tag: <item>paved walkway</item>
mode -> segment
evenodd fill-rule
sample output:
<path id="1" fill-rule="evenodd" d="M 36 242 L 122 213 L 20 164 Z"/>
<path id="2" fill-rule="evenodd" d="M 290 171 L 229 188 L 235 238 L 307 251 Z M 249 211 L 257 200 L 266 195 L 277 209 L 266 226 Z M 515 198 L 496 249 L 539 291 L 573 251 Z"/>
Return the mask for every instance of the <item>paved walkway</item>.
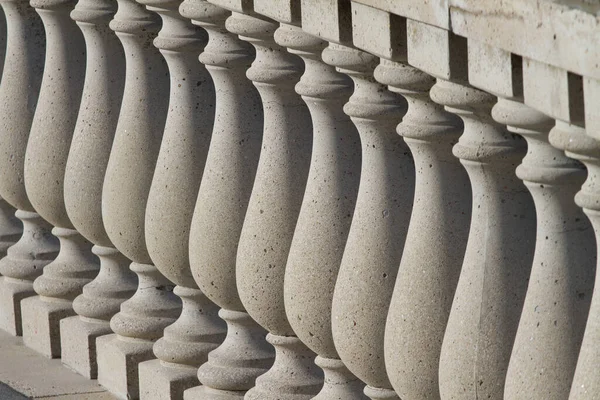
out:
<path id="1" fill-rule="evenodd" d="M 21 338 L 14 337 L 0 330 L 0 400 L 9 400 L 41 399 L 58 400 L 115 400 L 113 396 L 108 393 L 94 380 L 89 380 L 64 367 L 59 359 L 51 360 L 24 346 Z"/>

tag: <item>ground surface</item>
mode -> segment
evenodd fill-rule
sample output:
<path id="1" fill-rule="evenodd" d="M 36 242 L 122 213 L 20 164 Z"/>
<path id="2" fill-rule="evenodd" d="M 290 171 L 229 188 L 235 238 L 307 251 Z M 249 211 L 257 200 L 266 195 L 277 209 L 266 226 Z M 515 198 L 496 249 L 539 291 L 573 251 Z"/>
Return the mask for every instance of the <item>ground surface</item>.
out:
<path id="1" fill-rule="evenodd" d="M 66 368 L 59 359 L 51 360 L 24 346 L 21 338 L 14 337 L 0 330 L 0 400 L 9 400 L 41 399 L 58 400 L 113 400 L 115 399 L 93 380 L 89 380 Z"/>

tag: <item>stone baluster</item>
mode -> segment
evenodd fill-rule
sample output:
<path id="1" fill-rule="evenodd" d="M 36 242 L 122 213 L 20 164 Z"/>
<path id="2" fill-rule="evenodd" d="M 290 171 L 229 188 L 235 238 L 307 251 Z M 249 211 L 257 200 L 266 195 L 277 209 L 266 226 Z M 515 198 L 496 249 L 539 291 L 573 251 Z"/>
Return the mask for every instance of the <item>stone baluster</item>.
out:
<path id="1" fill-rule="evenodd" d="M 136 276 L 128 269 L 129 261 L 115 249 L 105 230 L 101 210 L 102 188 L 120 109 L 124 83 L 125 58 L 121 44 L 108 25 L 116 11 L 116 2 L 104 0 L 95 1 L 80 0 L 71 14 L 81 29 L 87 46 L 86 75 L 79 114 L 66 167 L 65 180 L 65 207 L 72 223 L 81 234 L 94 244 L 92 251 L 100 258 L 100 272 L 94 280 L 83 287 L 83 292 L 73 301 L 73 308 L 78 315 L 60 320 L 62 358 L 63 363 L 84 376 L 93 379 L 97 378 L 96 349 L 96 337 L 112 333 L 109 324 L 110 318 L 119 311 L 120 304 L 132 295 L 137 285 Z"/>
<path id="2" fill-rule="evenodd" d="M 296 88 L 307 104 L 313 120 L 313 144 L 311 164 L 307 186 L 288 260 L 284 287 L 286 311 L 291 325 L 300 339 L 317 354 L 316 364 L 324 370 L 324 386 L 314 399 L 364 399 L 364 384 L 347 369 L 334 346 L 331 326 L 333 293 L 356 202 L 360 178 L 361 158 L 360 138 L 355 126 L 342 109 L 352 93 L 352 83 L 350 79 L 322 61 L 321 53 L 328 43 L 290 26 L 284 26 L 279 32 L 278 43 L 286 45 L 291 53 L 297 54 L 305 60 L 306 70 Z M 337 55 L 335 49 L 323 55 L 333 61 Z"/>
<path id="3" fill-rule="evenodd" d="M 367 384 L 364 393 L 371 399 L 398 399 L 387 377 L 384 362 L 384 332 L 387 313 L 397 273 L 411 211 L 414 186 L 414 168 L 412 158 L 406 145 L 394 130 L 406 111 L 406 103 L 402 97 L 390 92 L 373 77 L 379 58 L 360 51 L 333 43 L 323 54 L 325 61 L 337 67 L 339 71 L 347 74 L 353 79 L 355 87 L 354 93 L 344 108 L 345 113 L 351 117 L 360 134 L 362 147 L 362 167 L 358 196 L 350 230 L 335 288 L 332 309 L 332 326 L 334 342 L 342 360 L 352 372 Z"/>
<path id="4" fill-rule="evenodd" d="M 524 305 L 509 364 L 505 387 L 505 399 L 536 398 L 555 400 L 568 398 L 584 331 L 592 294 L 595 265 L 595 236 L 588 219 L 574 201 L 574 197 L 581 187 L 586 177 L 585 168 L 578 162 L 561 154 L 547 145 L 547 135 L 538 138 L 530 134 L 531 152 L 517 173 L 524 179 L 536 202 L 538 226 L 534 260 Z M 579 145 L 572 140 L 585 134 L 582 120 L 576 119 L 576 111 L 583 111 L 583 106 L 571 104 L 572 99 L 584 99 L 566 72 L 525 59 L 523 63 L 523 90 L 525 104 L 557 120 L 549 135 L 550 143 L 557 149 L 577 153 Z M 566 87 L 569 91 L 556 96 L 560 89 Z"/>
<path id="5" fill-rule="evenodd" d="M 146 206 L 167 116 L 169 96 L 169 75 L 164 59 L 152 43 L 161 25 L 159 16 L 132 0 L 118 0 L 118 9 L 110 25 L 122 43 L 126 58 L 125 88 L 114 140 L 105 175 L 102 200 L 102 214 L 107 234 L 118 250 L 133 261 L 130 268 L 138 275 L 139 282 L 136 293 L 121 305 L 120 312 L 111 318 L 110 325 L 115 334 L 103 336 L 97 339 L 98 381 L 119 398 L 137 399 L 139 395 L 138 363 L 154 358 L 152 350 L 154 342 L 162 337 L 164 328 L 174 323 L 181 311 L 181 300 L 172 293 L 173 284 L 161 274 L 152 263 L 145 241 L 145 216 Z"/>
<path id="6" fill-rule="evenodd" d="M 246 393 L 245 399 L 307 399 L 317 395 L 322 385 L 322 375 L 313 362 L 315 355 L 296 337 L 285 313 L 284 300 L 284 280 L 286 263 L 304 192 L 310 162 L 311 134 L 311 119 L 305 104 L 293 89 L 303 71 L 301 59 L 290 54 L 275 42 L 273 36 L 278 26 L 272 22 L 252 16 L 234 12 L 225 25 L 228 30 L 254 46 L 256 50 L 256 59 L 247 73 L 261 95 L 264 113 L 263 144 L 253 189 L 238 245 L 236 279 L 240 297 L 249 314 L 268 331 L 267 340 L 275 347 L 276 355 L 275 361 L 270 370 L 256 379 L 256 386 Z"/>
<path id="7" fill-rule="evenodd" d="M 379 58 L 349 46 L 352 39 L 352 27 L 349 2 L 340 1 L 315 3 L 309 0 L 303 0 L 302 5 L 302 29 L 329 41 L 330 45 L 323 53 L 323 61 L 337 67 L 338 71 L 350 76 L 354 82 L 354 91 L 343 111 L 350 116 L 360 135 L 362 150 L 361 178 L 356 205 L 333 296 L 332 311 L 332 331 L 334 343 L 341 359 L 350 371 L 367 384 L 363 392 L 371 399 L 398 399 L 387 376 L 384 361 L 384 338 L 385 322 L 400 260 L 411 211 L 414 185 L 414 166 L 410 152 L 400 136 L 395 133 L 396 126 L 406 111 L 406 101 L 375 80 L 374 71 L 379 62 Z M 339 21 L 335 25 L 328 21 Z"/>
<path id="8" fill-rule="evenodd" d="M 75 314 L 71 301 L 81 293 L 83 285 L 88 283 L 97 275 L 99 267 L 97 259 L 91 252 L 92 245 L 76 231 L 66 212 L 64 197 L 64 179 L 67 161 L 82 94 L 85 70 L 85 44 L 81 32 L 69 15 L 75 4 L 71 1 L 55 0 L 49 1 L 32 1 L 31 5 L 37 9 L 46 30 L 46 59 L 42 84 L 25 156 L 24 179 L 29 200 L 40 215 L 54 226 L 52 232 L 60 240 L 60 251 L 55 260 L 44 268 L 43 274 L 34 281 L 34 289 L 38 296 L 28 298 L 22 301 L 23 340 L 27 346 L 49 357 L 59 357 L 61 353 L 59 321 Z"/>
<path id="9" fill-rule="evenodd" d="M 171 81 L 169 110 L 162 142 L 146 208 L 146 241 L 149 253 L 159 271 L 177 285 L 174 292 L 182 299 L 183 307 L 182 314 L 176 322 L 165 329 L 163 337 L 156 342 L 153 349 L 158 360 L 152 360 L 139 364 L 141 399 L 182 399 L 184 390 L 198 385 L 197 371 L 199 366 L 207 361 L 207 355 L 223 341 L 226 329 L 224 322 L 218 316 L 218 307 L 206 298 L 195 282 L 190 269 L 189 258 L 189 235 L 191 222 L 211 138 L 215 111 L 215 91 L 211 78 L 203 65 L 198 62 L 198 57 L 207 42 L 205 31 L 177 13 L 180 1 L 137 1 L 147 5 L 148 10 L 155 11 L 162 17 L 163 25 L 154 43 L 161 51 L 169 67 Z"/>
<path id="10" fill-rule="evenodd" d="M 14 245 L 21 236 L 23 232 L 23 226 L 20 220 L 15 217 L 15 209 L 10 204 L 0 197 L 0 258 L 5 257 L 7 251 L 10 246 Z"/>
<path id="11" fill-rule="evenodd" d="M 525 293 L 528 274 L 531 267 L 535 234 L 535 213 L 532 199 L 515 175 L 514 170 L 525 153 L 525 143 L 519 136 L 511 134 L 490 116 L 496 97 L 468 86 L 467 41 L 441 29 L 410 20 L 407 22 L 408 34 L 408 62 L 439 79 L 430 92 L 432 99 L 463 119 L 464 131 L 453 151 L 465 168 L 470 178 L 472 189 L 471 224 L 462 268 L 441 349 L 439 372 L 440 395 L 441 399 L 484 397 L 501 399 L 508 358 Z M 435 41 L 423 42 L 421 37 L 438 37 Z"/>
<path id="12" fill-rule="evenodd" d="M 334 67 L 324 63 L 320 55 L 328 43 L 304 32 L 297 25 L 300 19 L 292 6 L 292 2 L 281 2 L 276 6 L 268 0 L 254 1 L 255 10 L 263 15 L 278 19 L 282 24 L 275 34 L 276 42 L 304 60 L 305 71 L 295 88 L 307 104 L 313 123 L 313 142 L 311 163 L 305 192 L 286 266 L 284 290 L 286 312 L 291 326 L 301 341 L 317 354 L 316 364 L 324 370 L 324 386 L 314 399 L 364 399 L 363 389 L 364 384 L 348 371 L 335 349 L 331 328 L 331 310 L 334 288 L 355 205 L 360 177 L 361 157 L 360 139 L 357 130 L 348 116 L 344 114 L 343 107 L 352 93 L 352 81 L 345 75 L 336 72 Z M 327 54 L 335 59 L 335 54 Z"/>
<path id="13" fill-rule="evenodd" d="M 7 44 L 6 53 L 10 55 L 4 65 L 2 82 L 0 86 L 0 126 L 2 133 L 0 137 L 0 189 L 3 199 L 18 210 L 14 215 L 23 222 L 23 233 L 18 242 L 7 250 L 7 255 L 0 260 L 0 312 L 0 328 L 14 335 L 22 335 L 21 312 L 21 300 L 34 295 L 33 282 L 42 272 L 43 268 L 56 256 L 58 249 L 58 241 L 50 232 L 51 226 L 35 213 L 26 193 L 24 182 L 24 163 L 26 147 L 37 102 L 43 73 L 45 50 L 45 37 L 44 28 L 39 16 L 27 1 L 1 1 L 1 5 L 7 18 Z"/>
<path id="14" fill-rule="evenodd" d="M 0 197 L 0 258 L 6 257 L 6 250 L 15 243 L 22 234 L 22 224 L 14 215 L 15 211 L 10 204 Z M 0 86 L 1 84 L 1 75 L 3 71 L 6 56 L 7 34 L 6 18 L 3 10 L 0 10 Z"/>
<path id="15" fill-rule="evenodd" d="M 440 362 L 440 389 L 442 398 L 469 398 L 482 394 L 486 397 L 502 399 L 502 391 L 511 348 L 524 298 L 532 259 L 535 234 L 535 211 L 531 197 L 513 172 L 525 153 L 525 143 L 519 136 L 511 134 L 502 126 L 494 122 L 490 114 L 496 100 L 494 96 L 461 84 L 440 80 L 432 90 L 432 99 L 464 119 L 464 132 L 453 152 L 461 161 L 470 177 L 473 192 L 471 224 L 463 265 L 442 347 Z"/>
<path id="16" fill-rule="evenodd" d="M 400 398 L 417 398 L 440 399 L 438 374 L 440 351 L 464 254 L 470 222 L 471 192 L 468 176 L 459 161 L 452 155 L 452 149 L 463 129 L 461 120 L 430 99 L 429 92 L 436 78 L 407 65 L 407 40 L 406 21 L 399 17 L 367 6 L 352 3 L 353 40 L 356 46 L 383 58 L 375 76 L 379 82 L 388 84 L 388 89 L 404 96 L 408 103 L 408 110 L 397 130 L 410 148 L 414 158 L 416 174 L 414 204 L 399 270 L 387 318 L 384 344 L 386 368 L 391 383 Z"/>
<path id="17" fill-rule="evenodd" d="M 0 76 L 2 72 L 6 56 L 7 34 L 6 17 L 4 11 L 0 8 Z M 1 81 L 1 76 L 0 77 L 0 83 Z"/>
<path id="18" fill-rule="evenodd" d="M 525 138 L 528 145 L 528 152 L 516 171 L 519 178 L 523 180 L 531 194 L 536 206 L 537 222 L 537 241 L 533 258 L 533 275 L 537 265 L 551 266 L 555 255 L 551 249 L 555 243 L 549 243 L 547 248 L 544 243 L 547 232 L 548 215 L 553 213 L 557 203 L 556 193 L 565 190 L 573 194 L 575 189 L 563 186 L 575 176 L 574 183 L 581 182 L 576 176 L 582 172 L 576 163 L 566 157 L 548 143 L 548 133 L 554 124 L 554 120 L 522 103 L 523 99 L 523 75 L 521 59 L 506 52 L 475 41 L 469 41 L 469 79 L 472 84 L 501 97 L 492 110 L 492 115 L 495 121 L 507 125 L 508 130 Z M 511 339 L 503 345 L 502 363 L 495 363 L 499 382 L 494 390 L 497 399 L 503 399 L 506 372 L 516 332 L 514 327 L 511 333 Z M 511 315 L 511 324 L 517 327 L 520 314 Z M 529 279 L 525 276 L 524 283 Z M 483 360 L 489 363 L 488 359 Z"/>
<path id="19" fill-rule="evenodd" d="M 440 351 L 462 263 L 469 230 L 471 202 L 471 187 L 466 171 L 452 153 L 452 148 L 463 131 L 462 121 L 429 98 L 429 91 L 435 83 L 435 78 L 407 64 L 407 33 L 405 20 L 380 10 L 352 3 L 353 39 L 356 46 L 383 58 L 375 76 L 379 82 L 388 84 L 388 89 L 404 96 L 408 103 L 408 111 L 396 130 L 404 139 L 413 154 L 416 172 L 414 203 L 399 270 L 387 318 L 384 344 L 386 368 L 391 384 L 401 399 L 440 399 L 438 374 Z"/>
<path id="20" fill-rule="evenodd" d="M 15 211 L 10 204 L 0 197 L 0 258 L 6 257 L 6 250 L 15 243 L 22 234 L 22 224 L 14 215 Z M 7 34 L 6 18 L 3 10 L 0 10 L 0 86 L 1 84 L 1 75 L 3 71 L 6 56 Z"/>
<path id="21" fill-rule="evenodd" d="M 14 244 L 22 234 L 22 224 L 14 214 L 16 210 L 7 202 L 0 197 L 0 258 L 5 258 L 7 249 Z M 0 83 L 6 56 L 7 44 L 7 34 L 6 17 L 4 11 L 0 9 Z"/>
<path id="22" fill-rule="evenodd" d="M 435 81 L 432 77 L 404 64 L 382 61 L 378 81 L 388 84 L 389 89 L 404 96 L 409 104 L 408 111 L 397 131 L 406 141 L 414 157 L 416 174 L 414 205 L 411 217 L 399 271 L 388 314 L 385 335 L 385 361 L 390 380 L 400 398 L 439 399 L 439 382 L 438 373 L 441 347 L 462 263 L 469 230 L 471 199 L 470 183 L 464 169 L 452 154 L 452 148 L 462 132 L 462 125 L 439 105 L 433 103 L 429 97 L 429 92 Z"/>
<path id="23" fill-rule="evenodd" d="M 531 264 L 535 234 L 535 216 L 532 199 L 513 172 L 525 153 L 525 144 L 519 136 L 511 134 L 492 120 L 490 113 L 496 100 L 494 96 L 463 85 L 439 80 L 432 92 L 432 99 L 464 119 L 464 132 L 453 152 L 462 162 L 470 177 L 473 194 L 473 206 L 470 231 L 462 269 L 444 338 L 440 360 L 440 389 L 442 398 L 472 398 L 477 395 L 502 400 L 502 391 L 511 348 L 524 298 Z"/>
<path id="24" fill-rule="evenodd" d="M 600 94 L 600 84 L 597 80 L 590 78 L 584 78 L 585 117 L 586 137 L 578 134 L 569 136 L 572 145 L 567 147 L 567 155 L 583 162 L 588 172 L 587 179 L 575 198 L 576 203 L 582 208 L 589 219 L 595 231 L 597 252 L 600 244 L 599 227 L 600 195 L 598 179 L 598 173 L 600 169 L 600 152 L 599 141 L 600 126 L 595 112 Z M 600 342 L 600 276 L 597 263 L 594 289 L 584 335 L 569 396 L 569 400 L 591 400 L 600 393 L 600 355 L 598 343 Z M 575 133 L 581 133 L 578 129 Z"/>
<path id="25" fill-rule="evenodd" d="M 208 31 L 209 41 L 199 58 L 211 75 L 216 90 L 214 126 L 209 150 L 190 229 L 190 264 L 193 275 L 198 285 L 208 298 L 221 307 L 219 315 L 227 324 L 227 335 L 223 343 L 208 355 L 208 361 L 198 369 L 198 377 L 202 385 L 185 392 L 185 399 L 242 399 L 247 390 L 254 386 L 256 378 L 266 372 L 272 366 L 274 354 L 273 349 L 265 340 L 266 331 L 248 315 L 239 297 L 236 281 L 236 256 L 239 239 L 258 164 L 263 128 L 263 114 L 260 96 L 245 74 L 255 56 L 253 47 L 225 30 L 225 22 L 231 12 L 202 0 L 187 0 L 181 4 L 180 13 Z"/>
<path id="26" fill-rule="evenodd" d="M 22 224 L 14 215 L 15 211 L 12 206 L 0 197 L 0 258 L 5 257 L 7 249 L 15 243 L 22 234 Z M 6 55 L 6 49 L 7 33 L 6 18 L 3 10 L 0 10 L 0 75 L 2 74 Z M 1 75 L 0 77 L 0 86 L 1 84 Z"/>

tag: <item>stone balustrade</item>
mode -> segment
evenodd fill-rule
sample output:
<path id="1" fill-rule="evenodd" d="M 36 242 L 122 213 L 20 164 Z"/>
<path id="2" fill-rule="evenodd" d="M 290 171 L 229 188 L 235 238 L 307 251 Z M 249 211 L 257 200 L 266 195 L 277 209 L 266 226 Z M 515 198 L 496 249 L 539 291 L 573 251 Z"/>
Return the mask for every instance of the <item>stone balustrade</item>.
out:
<path id="1" fill-rule="evenodd" d="M 118 399 L 231 400 L 480 400 L 600 400 L 600 294 L 595 286 L 600 214 L 600 4 L 593 0 L 438 0 L 0 0 L 0 329 L 23 337 L 25 345 L 100 383 Z"/>

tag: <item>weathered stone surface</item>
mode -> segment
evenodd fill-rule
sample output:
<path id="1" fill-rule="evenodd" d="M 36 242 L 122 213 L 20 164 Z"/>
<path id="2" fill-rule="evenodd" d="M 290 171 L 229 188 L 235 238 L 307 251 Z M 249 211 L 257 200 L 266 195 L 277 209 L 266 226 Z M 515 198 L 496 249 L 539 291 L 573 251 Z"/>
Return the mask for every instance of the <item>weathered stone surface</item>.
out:
<path id="1" fill-rule="evenodd" d="M 598 79 L 600 78 L 600 65 L 597 61 L 600 57 L 600 50 L 597 45 L 600 29 L 600 20 L 598 16 L 598 3 L 584 0 L 508 0 L 504 2 L 472 0 L 449 0 L 449 9 L 452 31 L 462 36 L 476 39 L 484 43 L 557 68 Z"/>
<path id="2" fill-rule="evenodd" d="M 361 180 L 351 226 L 335 288 L 332 309 L 332 326 L 334 343 L 341 358 L 351 371 L 368 385 L 364 392 L 372 399 L 397 398 L 385 371 L 383 341 L 387 312 L 400 262 L 411 210 L 414 185 L 414 167 L 411 155 L 403 140 L 396 133 L 396 126 L 406 111 L 406 101 L 400 96 L 390 92 L 372 77 L 379 59 L 358 50 L 330 43 L 331 50 L 342 51 L 345 55 L 330 59 L 324 52 L 324 61 L 338 67 L 338 71 L 348 74 L 354 80 L 355 90 L 343 111 L 353 119 L 361 138 L 362 154 Z M 373 313 L 374 308 L 382 311 Z"/>
<path id="3" fill-rule="evenodd" d="M 215 115 L 211 141 L 190 229 L 190 265 L 195 281 L 208 298 L 221 307 L 219 315 L 227 324 L 227 335 L 222 344 L 208 355 L 208 361 L 199 368 L 198 377 L 203 386 L 186 392 L 185 398 L 198 399 L 241 399 L 247 390 L 254 386 L 256 378 L 266 372 L 273 365 L 274 350 L 265 340 L 266 331 L 248 315 L 239 297 L 236 281 L 236 257 L 239 239 L 256 172 L 260 151 L 263 127 L 262 103 L 257 91 L 245 74 L 254 58 L 254 50 L 250 44 L 242 41 L 225 29 L 225 20 L 232 14 L 224 9 L 203 1 L 189 0 L 181 4 L 180 12 L 208 31 L 209 41 L 199 58 L 210 73 L 215 86 Z"/>
<path id="4" fill-rule="evenodd" d="M 73 136 L 81 99 L 85 72 L 85 44 L 81 32 L 69 15 L 75 4 L 68 0 L 42 0 L 30 2 L 42 19 L 46 33 L 46 58 L 42 84 L 25 156 L 24 179 L 28 197 L 37 212 L 46 220 L 54 226 L 53 233 L 60 240 L 60 251 L 55 260 L 44 268 L 44 273 L 34 281 L 34 289 L 39 296 L 28 301 L 28 308 L 22 308 L 24 344 L 55 358 L 60 355 L 60 336 L 57 318 L 73 315 L 72 300 L 81 293 L 82 287 L 96 276 L 99 268 L 97 259 L 91 252 L 92 245 L 76 231 L 66 212 L 64 197 L 64 180 L 67 160 Z M 43 309 L 46 313 L 45 317 L 39 318 Z M 51 324 L 42 328 L 39 324 Z"/>
<path id="5" fill-rule="evenodd" d="M 246 394 L 245 399 L 277 399 L 285 396 L 291 399 L 310 399 L 318 393 L 322 385 L 322 373 L 313 363 L 315 355 L 296 337 L 285 312 L 284 301 L 284 282 L 287 259 L 306 184 L 311 152 L 310 116 L 304 102 L 293 90 L 303 71 L 301 59 L 290 54 L 274 40 L 273 35 L 279 35 L 282 29 L 272 22 L 241 14 L 235 13 L 227 22 L 227 29 L 255 47 L 256 58 L 247 74 L 261 95 L 264 113 L 263 145 L 254 183 L 238 245 L 236 278 L 240 299 L 250 315 L 269 332 L 268 340 L 276 349 L 275 363 L 271 369 L 256 380 L 256 386 Z M 256 296 L 257 291 L 263 295 Z"/>
<path id="6" fill-rule="evenodd" d="M 532 260 L 535 235 L 535 210 L 531 197 L 514 173 L 516 167 L 525 153 L 525 143 L 521 137 L 512 134 L 491 118 L 491 110 L 496 100 L 495 96 L 464 86 L 446 82 L 437 85 L 433 99 L 464 120 L 464 132 L 453 150 L 469 174 L 473 193 L 471 223 L 465 256 L 442 347 L 440 362 L 440 390 L 442 398 L 471 398 L 480 392 L 488 398 L 502 399 L 504 382 L 511 348 L 523 303 Z"/>
<path id="7" fill-rule="evenodd" d="M 108 236 L 118 250 L 133 261 L 130 268 L 138 277 L 137 291 L 131 298 L 121 304 L 120 312 L 112 317 L 109 325 L 115 334 L 97 339 L 98 375 L 99 382 L 117 396 L 123 398 L 137 399 L 139 395 L 138 363 L 154 358 L 152 347 L 155 341 L 162 337 L 164 328 L 173 323 L 181 312 L 181 300 L 172 293 L 173 284 L 159 272 L 153 264 L 145 242 L 145 215 L 149 192 L 163 135 L 168 108 L 169 92 L 168 68 L 163 57 L 152 43 L 161 26 L 159 17 L 132 0 L 119 0 L 117 12 L 109 25 L 122 43 L 126 58 L 125 87 L 119 118 L 104 180 L 102 200 L 102 215 Z"/>
<path id="8" fill-rule="evenodd" d="M 571 135 L 573 145 L 567 154 L 581 161 L 586 167 L 588 171 L 587 179 L 575 198 L 576 203 L 583 209 L 594 228 L 596 239 L 596 247 L 597 253 L 600 241 L 598 235 L 598 171 L 600 150 L 598 146 L 598 131 L 596 121 L 594 116 L 597 112 L 593 105 L 597 103 L 598 87 L 597 81 L 584 78 L 584 97 L 586 109 L 586 137 L 579 135 Z M 598 264 L 596 264 L 596 271 L 595 284 L 583 339 L 570 392 L 569 399 L 576 400 L 590 399 L 600 393 L 599 381 L 600 357 L 598 353 L 600 337 L 600 326 L 599 322 L 600 312 L 600 298 L 599 294 L 600 286 L 597 282 L 600 278 Z M 598 252 L 596 256 L 598 261 Z"/>
<path id="9" fill-rule="evenodd" d="M 16 243 L 17 240 L 22 236 L 23 230 L 23 224 L 19 219 L 15 217 L 15 209 L 3 199 L 0 196 L 0 258 L 4 258 L 9 247 Z"/>
<path id="10" fill-rule="evenodd" d="M 290 324 L 300 339 L 318 355 L 325 377 L 323 388 L 314 399 L 364 399 L 363 384 L 347 370 L 335 349 L 331 329 L 331 308 L 335 284 L 348 234 L 356 200 L 360 178 L 361 158 L 360 139 L 355 126 L 343 110 L 352 92 L 352 81 L 322 61 L 321 53 L 327 45 L 325 41 L 302 32 L 299 28 L 283 25 L 276 37 L 279 44 L 287 47 L 290 52 L 304 58 L 305 72 L 296 86 L 296 92 L 302 96 L 310 111 L 313 123 L 313 144 L 311 162 L 306 188 L 287 262 L 284 287 L 285 305 Z M 335 59 L 335 52 L 328 51 L 327 56 Z"/>
<path id="11" fill-rule="evenodd" d="M 163 337 L 154 344 L 154 353 L 164 368 L 160 367 L 153 361 L 139 372 L 141 383 L 152 382 L 151 386 L 140 394 L 141 399 L 161 399 L 172 390 L 178 393 L 173 399 L 182 398 L 185 389 L 198 385 L 197 368 L 207 361 L 208 353 L 216 348 L 225 337 L 225 324 L 218 316 L 218 307 L 199 290 L 193 278 L 189 262 L 189 234 L 192 217 L 208 151 L 215 113 L 215 93 L 212 81 L 204 66 L 198 62 L 198 57 L 207 42 L 207 33 L 176 12 L 180 2 L 164 1 L 141 1 L 137 1 L 161 16 L 163 23 L 154 44 L 161 52 L 168 66 L 171 81 L 169 107 L 163 136 L 146 208 L 145 225 L 145 236 L 149 254 L 159 271 L 177 285 L 173 292 L 182 299 L 183 309 L 178 320 L 166 328 Z"/>
<path id="12" fill-rule="evenodd" d="M 17 336 L 22 334 L 20 301 L 24 298 L 35 295 L 32 284 L 33 280 L 42 274 L 43 267 L 55 257 L 58 251 L 58 240 L 50 234 L 51 226 L 35 213 L 27 195 L 24 182 L 25 153 L 41 85 L 44 66 L 45 46 L 45 34 L 43 25 L 35 9 L 26 2 L 5 1 L 1 4 L 7 19 L 7 46 L 6 51 L 9 56 L 4 64 L 2 82 L 0 86 L 0 128 L 0 193 L 7 202 L 19 210 L 16 215 L 23 223 L 23 233 L 16 245 L 7 250 L 7 255 L 0 260 L 0 306 L 0 328 Z"/>
<path id="13" fill-rule="evenodd" d="M 538 140 L 532 152 L 535 167 L 516 171 L 526 180 L 536 204 L 537 220 L 537 236 L 534 260 L 524 305 L 510 360 L 505 389 L 505 400 L 525 397 L 554 399 L 567 398 L 570 390 L 590 304 L 595 272 L 595 236 L 588 220 L 574 201 L 574 197 L 584 181 L 586 174 L 585 168 L 578 162 L 557 152 L 549 146 L 537 146 Z M 528 60 L 523 60 L 524 100 L 528 106 L 541 109 L 549 116 L 558 119 L 549 133 L 550 144 L 557 149 L 578 152 L 578 143 L 571 138 L 586 134 L 579 125 L 583 119 L 583 110 L 577 110 L 577 101 L 583 102 L 582 83 L 566 72 L 559 74 L 551 68 L 541 68 Z M 551 104 L 541 97 L 555 94 L 557 88 L 565 88 L 570 98 Z M 553 76 L 536 73 L 544 70 Z M 547 85 L 541 84 L 540 80 L 547 80 Z"/>
<path id="14" fill-rule="evenodd" d="M 446 29 L 450 29 L 450 20 L 449 5 L 452 0 L 425 0 L 417 2 L 409 0 L 352 0 L 353 3 L 359 3 L 391 13 L 403 16 L 410 19 L 419 21 L 441 28 Z"/>
<path id="15" fill-rule="evenodd" d="M 61 357 L 63 363 L 86 377 L 93 379 L 97 377 L 96 347 L 95 340 L 98 336 L 111 333 L 109 320 L 119 309 L 120 304 L 132 295 L 137 283 L 135 275 L 128 269 L 129 260 L 115 249 L 104 228 L 101 210 L 102 188 L 119 114 L 124 87 L 125 59 L 121 44 L 108 25 L 116 11 L 116 3 L 80 0 L 71 14 L 71 18 L 77 22 L 86 42 L 86 75 L 80 108 L 65 173 L 65 206 L 70 219 L 79 232 L 95 245 L 92 250 L 100 259 L 100 271 L 95 279 L 83 287 L 82 292 L 73 302 L 73 309 L 79 315 L 61 322 L 61 346 L 63 350 Z"/>

